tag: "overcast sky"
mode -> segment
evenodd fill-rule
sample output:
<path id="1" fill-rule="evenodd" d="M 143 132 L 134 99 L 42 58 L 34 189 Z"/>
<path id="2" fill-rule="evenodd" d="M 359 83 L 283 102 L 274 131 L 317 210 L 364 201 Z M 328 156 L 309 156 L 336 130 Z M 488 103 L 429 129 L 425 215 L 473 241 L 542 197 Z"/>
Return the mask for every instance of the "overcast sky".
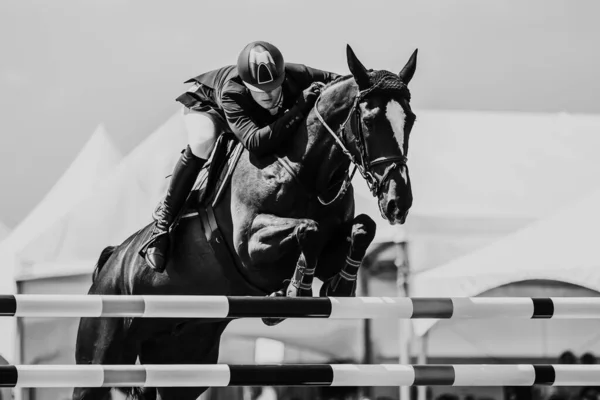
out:
<path id="1" fill-rule="evenodd" d="M 177 109 L 174 99 L 185 87 L 181 82 L 203 71 L 234 63 L 241 48 L 251 40 L 266 40 L 278 45 L 287 60 L 347 74 L 344 44 L 349 43 L 368 68 L 399 71 L 415 47 L 419 48 L 419 65 L 412 86 L 414 108 L 600 113 L 600 23 L 600 2 L 559 0 L 445 1 L 293 1 L 271 0 L 186 1 L 67 0 L 4 0 L 0 1 L 0 176 L 3 190 L 0 199 L 0 220 L 13 227 L 55 182 L 99 123 L 103 124 L 125 154 Z"/>

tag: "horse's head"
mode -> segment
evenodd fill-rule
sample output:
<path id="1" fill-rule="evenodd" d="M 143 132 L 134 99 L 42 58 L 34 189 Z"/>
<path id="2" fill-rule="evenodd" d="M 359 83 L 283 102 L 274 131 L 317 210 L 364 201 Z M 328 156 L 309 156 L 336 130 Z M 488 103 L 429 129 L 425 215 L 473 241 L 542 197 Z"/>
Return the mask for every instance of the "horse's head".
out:
<path id="1" fill-rule="evenodd" d="M 337 85 L 337 93 L 331 94 L 330 103 L 338 103 L 337 108 L 346 119 L 341 122 L 341 133 L 333 134 L 338 139 L 338 144 L 351 159 L 366 180 L 374 196 L 378 198 L 380 213 L 391 223 L 404 223 L 413 200 L 407 162 L 410 134 L 415 118 L 410 106 L 410 93 L 407 86 L 413 76 L 416 69 L 417 50 L 398 75 L 387 71 L 379 71 L 367 70 L 348 45 L 347 50 L 348 64 L 354 80 L 345 85 Z M 345 107 L 340 106 L 340 102 L 345 103 Z M 322 117 L 321 122 L 327 127 Z"/>

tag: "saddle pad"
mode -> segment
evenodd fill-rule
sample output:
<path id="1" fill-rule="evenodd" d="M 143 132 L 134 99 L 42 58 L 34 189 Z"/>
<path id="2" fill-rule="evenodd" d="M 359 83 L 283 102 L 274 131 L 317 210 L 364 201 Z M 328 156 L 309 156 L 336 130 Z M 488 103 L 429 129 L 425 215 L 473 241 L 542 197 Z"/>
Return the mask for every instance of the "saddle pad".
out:
<path id="1" fill-rule="evenodd" d="M 231 134 L 225 133 L 218 138 L 212 155 L 206 167 L 201 171 L 193 192 L 189 199 L 185 209 L 189 211 L 196 210 L 200 207 L 205 207 L 209 205 L 216 206 L 221 199 L 230 180 L 236 165 L 243 150 L 242 144 Z"/>

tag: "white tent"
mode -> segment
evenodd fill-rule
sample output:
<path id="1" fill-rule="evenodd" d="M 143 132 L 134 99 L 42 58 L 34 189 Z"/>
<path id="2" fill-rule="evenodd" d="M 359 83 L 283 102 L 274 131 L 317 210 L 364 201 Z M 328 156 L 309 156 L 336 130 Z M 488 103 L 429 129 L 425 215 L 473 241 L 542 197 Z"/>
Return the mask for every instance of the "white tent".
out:
<path id="1" fill-rule="evenodd" d="M 8 236 L 10 230 L 9 229 L 7 226 L 0 222 L 0 242 L 7 236 Z"/>
<path id="2" fill-rule="evenodd" d="M 409 165 L 415 202 L 405 224 L 410 243 L 411 263 L 414 270 L 422 270 L 438 266 L 483 247 L 503 236 L 510 234 L 532 222 L 548 215 L 595 190 L 600 174 L 600 167 L 595 149 L 600 148 L 600 116 L 584 115 L 464 111 L 435 111 L 417 110 L 417 119 L 410 140 Z"/>
<path id="3" fill-rule="evenodd" d="M 0 245 L 0 257 L 3 261 L 2 274 L 0 293 L 15 293 L 15 278 L 26 259 L 27 254 L 26 247 L 38 234 L 67 212 L 73 205 L 93 189 L 94 185 L 115 167 L 121 159 L 121 155 L 101 124 L 94 132 L 65 172 L 40 202 L 12 231 Z M 2 340 L 3 345 L 0 349 L 1 354 L 12 360 L 13 340 Z M 4 329 L 5 324 L 13 322 L 2 320 L 1 332 L 9 336 L 8 329 Z"/>
<path id="4" fill-rule="evenodd" d="M 19 259 L 19 263 L 23 261 L 24 249 L 40 232 L 46 229 L 93 189 L 95 185 L 117 165 L 122 156 L 102 125 L 99 125 L 68 168 L 51 189 L 35 207 L 10 233 L 0 245 L 0 254 L 3 260 L 3 276 L 13 276 L 13 264 L 8 264 L 7 260 Z"/>
<path id="5" fill-rule="evenodd" d="M 26 246 L 40 233 L 44 231 L 62 216 L 68 212 L 71 207 L 92 191 L 98 181 L 102 180 L 119 162 L 123 157 L 101 124 L 94 132 L 65 172 L 51 189 L 28 215 L 23 219 L 0 245 L 0 253 L 5 261 L 4 255 L 11 259 L 17 256 L 20 264 L 27 256 Z M 3 273 L 12 273 L 6 269 Z M 18 269 L 13 272 L 18 273 Z"/>
<path id="6" fill-rule="evenodd" d="M 415 202 L 411 214 L 418 215 L 466 217 L 538 218 L 548 214 L 595 189 L 600 168 L 595 150 L 600 146 L 600 116 L 559 114 L 458 111 L 417 111 L 417 118 L 410 141 L 409 162 Z"/>
<path id="7" fill-rule="evenodd" d="M 68 275 L 91 272 L 103 247 L 118 244 L 143 226 L 151 221 L 153 210 L 164 193 L 168 182 L 167 176 L 170 175 L 180 152 L 186 146 L 186 134 L 181 115 L 179 111 L 127 155 L 108 177 L 96 183 L 93 191 L 83 198 L 66 213 L 27 244 L 24 250 L 28 264 L 18 272 L 19 279 L 28 279 L 46 276 Z"/>
<path id="8" fill-rule="evenodd" d="M 600 189 L 582 200 L 545 219 L 539 221 L 476 252 L 415 276 L 412 286 L 412 295 L 417 297 L 488 296 L 536 296 L 535 291 L 545 288 L 546 296 L 596 296 L 600 290 L 600 259 L 598 251 L 598 239 L 600 235 Z M 557 355 L 557 351 L 569 348 L 600 351 L 600 339 L 596 334 L 600 328 L 599 321 L 502 321 L 498 320 L 479 322 L 418 320 L 414 324 L 416 332 L 420 336 L 436 326 L 430 337 L 443 337 L 447 345 L 452 340 L 448 336 L 448 331 L 465 343 L 471 343 L 471 352 L 486 341 L 496 343 L 497 352 L 507 351 L 505 347 L 499 345 L 498 338 L 502 338 L 502 343 L 521 343 L 523 348 L 512 347 L 517 352 L 538 355 Z M 535 285 L 528 285 L 526 290 L 516 290 L 514 282 L 534 281 Z M 550 284 L 551 288 L 543 281 L 564 282 L 564 285 Z M 493 352 L 491 346 L 487 353 Z"/>

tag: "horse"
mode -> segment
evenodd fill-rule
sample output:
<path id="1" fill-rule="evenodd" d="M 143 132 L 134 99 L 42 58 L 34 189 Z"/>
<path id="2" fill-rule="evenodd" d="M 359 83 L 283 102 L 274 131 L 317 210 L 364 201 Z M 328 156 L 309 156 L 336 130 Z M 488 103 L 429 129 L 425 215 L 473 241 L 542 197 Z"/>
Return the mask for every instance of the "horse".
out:
<path id="1" fill-rule="evenodd" d="M 380 213 L 392 224 L 404 224 L 413 200 L 407 164 L 408 143 L 415 117 L 410 107 L 410 93 L 407 86 L 416 71 L 416 49 L 399 74 L 383 70 L 367 70 L 347 45 L 347 62 L 351 73 L 326 85 L 302 125 L 277 154 L 259 158 L 243 150 L 236 164 L 222 199 L 214 208 L 214 219 L 218 222 L 223 243 L 230 251 L 232 262 L 220 262 L 205 234 L 206 227 L 198 216 L 182 217 L 172 235 L 172 252 L 164 273 L 153 272 L 137 251 L 151 234 L 151 223 L 118 245 L 104 248 L 96 266 L 89 294 L 118 295 L 163 295 L 312 296 L 311 284 L 314 276 L 324 281 L 320 296 L 355 296 L 357 269 L 375 235 L 376 224 L 369 216 L 361 215 L 355 217 L 352 176 L 358 168 L 378 202 Z M 159 364 L 215 364 L 218 360 L 220 338 L 230 319 L 81 318 L 76 343 L 76 364 Z M 180 399 L 196 399 L 207 387 L 164 387 L 160 388 L 129 389 L 129 394 L 137 398 Z M 74 388 L 73 400 L 103 399 L 111 388 Z M 263 320 L 269 325 L 281 320 Z"/>

